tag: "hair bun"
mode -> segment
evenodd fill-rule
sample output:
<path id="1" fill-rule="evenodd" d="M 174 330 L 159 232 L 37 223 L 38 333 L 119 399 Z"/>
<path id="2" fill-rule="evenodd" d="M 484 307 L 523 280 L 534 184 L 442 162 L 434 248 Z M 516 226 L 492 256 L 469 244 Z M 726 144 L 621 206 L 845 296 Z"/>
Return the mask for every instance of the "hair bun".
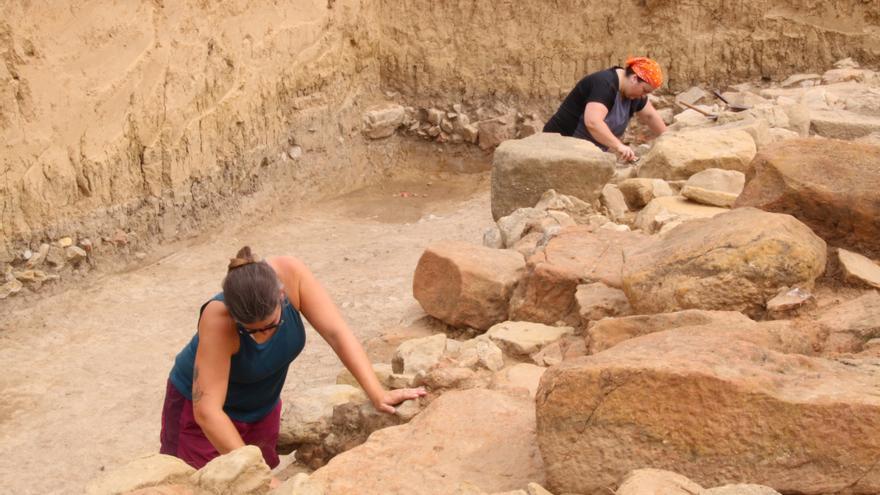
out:
<path id="1" fill-rule="evenodd" d="M 249 246 L 245 246 L 240 249 L 234 258 L 230 258 L 230 261 L 228 265 L 228 271 L 260 261 L 253 255 Z"/>

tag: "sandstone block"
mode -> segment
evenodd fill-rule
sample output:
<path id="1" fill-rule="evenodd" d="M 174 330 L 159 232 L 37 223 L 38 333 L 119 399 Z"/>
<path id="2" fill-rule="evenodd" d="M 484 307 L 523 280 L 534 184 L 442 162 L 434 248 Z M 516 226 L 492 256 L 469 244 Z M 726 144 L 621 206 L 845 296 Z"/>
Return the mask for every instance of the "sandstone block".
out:
<path id="1" fill-rule="evenodd" d="M 683 196 L 667 196 L 654 199 L 643 209 L 639 212 L 634 222 L 635 227 L 640 229 L 644 232 L 650 234 L 662 232 L 667 225 L 679 225 L 690 220 L 710 218 L 729 211 L 728 209 L 700 204 L 689 201 Z"/>
<path id="2" fill-rule="evenodd" d="M 390 105 L 383 108 L 372 109 L 367 111 L 363 116 L 364 130 L 364 134 L 371 139 L 379 139 L 388 137 L 392 135 L 398 127 L 404 123 L 406 113 L 404 107 L 400 105 Z"/>
<path id="3" fill-rule="evenodd" d="M 617 185 L 613 184 L 607 184 L 603 187 L 600 200 L 607 210 L 612 220 L 617 221 L 624 218 L 629 209 L 625 198 Z"/>
<path id="4" fill-rule="evenodd" d="M 581 327 L 586 327 L 589 322 L 608 317 L 625 316 L 631 314 L 632 310 L 624 292 L 619 289 L 610 287 L 600 282 L 589 284 L 578 285 L 575 296 L 577 303 Z"/>
<path id="5" fill-rule="evenodd" d="M 495 374 L 493 378 L 492 388 L 501 390 L 514 389 L 523 389 L 528 390 L 530 397 L 534 399 L 539 383 L 541 377 L 547 368 L 528 363 L 519 363 L 502 370 Z"/>
<path id="6" fill-rule="evenodd" d="M 443 334 L 438 334 L 428 337 L 410 340 L 402 343 L 397 349 L 392 360 L 392 369 L 393 373 L 410 375 L 428 371 L 437 365 L 445 352 L 447 347 L 447 337 Z"/>
<path id="7" fill-rule="evenodd" d="M 262 495 L 269 491 L 271 476 L 270 468 L 266 464 L 258 446 L 249 445 L 235 450 L 229 453 L 215 458 L 191 476 L 192 483 L 197 485 L 206 492 L 218 495 Z"/>
<path id="8" fill-rule="evenodd" d="M 659 197 L 672 196 L 675 194 L 668 183 L 662 179 L 640 178 L 632 178 L 619 182 L 618 187 L 623 195 L 629 209 L 636 210 L 643 208 L 654 199 Z"/>
<path id="9" fill-rule="evenodd" d="M 811 115 L 811 132 L 824 137 L 846 140 L 853 140 L 880 131 L 880 117 L 860 114 L 844 110 L 812 110 Z"/>
<path id="10" fill-rule="evenodd" d="M 638 469 L 629 473 L 622 481 L 615 494 L 620 495 L 696 495 L 703 493 L 703 488 L 686 477 L 673 472 L 657 469 Z"/>
<path id="11" fill-rule="evenodd" d="M 603 153 L 593 144 L 584 140 L 547 133 L 539 133 L 524 139 L 508 141 L 499 146 L 494 155 L 491 185 L 492 214 L 496 220 L 522 207 L 531 207 L 537 203 L 546 190 L 554 189 L 561 194 L 574 196 L 588 202 L 597 200 L 603 187 L 614 176 L 614 158 L 610 155 Z"/>
<path id="12" fill-rule="evenodd" d="M 712 206 L 725 207 L 731 207 L 745 186 L 745 176 L 742 172 L 729 170 L 715 169 L 706 169 L 690 177 L 682 190 L 681 194 L 692 201 Z"/>
<path id="13" fill-rule="evenodd" d="M 322 387 L 306 390 L 296 394 L 293 398 L 285 403 L 285 410 L 282 414 L 278 442 L 279 448 L 294 448 L 298 445 L 305 443 L 318 443 L 329 433 L 334 407 L 341 404 L 353 401 L 365 402 L 366 398 L 361 389 L 348 385 L 329 385 Z"/>
<path id="14" fill-rule="evenodd" d="M 763 311 L 766 301 L 775 296 L 782 287 L 812 287 L 814 280 L 824 272 L 826 260 L 826 244 L 806 226 L 791 216 L 769 213 L 751 208 L 740 208 L 708 219 L 692 220 L 672 230 L 656 244 L 626 250 L 623 272 L 623 289 L 635 311 L 648 314 L 690 309 L 734 310 L 753 315 Z"/>
<path id="15" fill-rule="evenodd" d="M 880 159 L 880 146 L 832 140 L 800 139 L 777 143 L 762 150 L 752 165 L 753 171 L 747 175 L 748 183 L 734 206 L 753 206 L 764 210 L 790 214 L 802 221 L 831 245 L 854 250 L 873 257 L 880 257 L 880 224 L 876 221 L 880 200 L 876 193 L 880 188 L 880 172 L 875 165 Z"/>
<path id="16" fill-rule="evenodd" d="M 463 342 L 452 358 L 455 363 L 459 366 L 476 370 L 481 369 L 486 369 L 492 371 L 500 370 L 504 366 L 503 351 L 487 335 L 481 335 L 477 337 Z"/>
<path id="17" fill-rule="evenodd" d="M 880 295 L 874 290 L 855 299 L 847 301 L 827 309 L 818 315 L 816 321 L 828 335 L 824 349 L 826 353 L 841 353 L 860 352 L 871 339 L 880 337 Z"/>
<path id="18" fill-rule="evenodd" d="M 539 441 L 551 490 L 559 492 L 598 494 L 630 470 L 648 465 L 677 472 L 706 487 L 747 480 L 771 487 L 785 493 L 821 494 L 838 492 L 871 493 L 880 490 L 880 474 L 871 469 L 880 452 L 880 386 L 875 365 L 853 359 L 846 363 L 788 353 L 782 345 L 774 345 L 774 339 L 794 333 L 787 346 L 800 340 L 795 326 L 789 325 L 788 329 L 756 344 L 728 333 L 688 332 L 686 328 L 653 334 L 630 340 L 599 354 L 564 362 L 548 370 L 542 378 L 536 401 Z"/>
<path id="19" fill-rule="evenodd" d="M 839 260 L 845 281 L 857 285 L 866 285 L 875 288 L 880 288 L 880 267 L 872 260 L 857 253 L 851 252 L 841 248 L 838 251 Z"/>
<path id="20" fill-rule="evenodd" d="M 553 327 L 537 323 L 518 321 L 508 321 L 495 325 L 487 331 L 486 335 L 496 343 L 500 348 L 511 356 L 520 357 L 525 357 L 537 352 L 547 345 L 575 332 L 572 327 Z"/>
<path id="21" fill-rule="evenodd" d="M 413 283 L 413 294 L 427 313 L 453 326 L 465 326 L 483 330 L 487 329 L 492 325 L 507 319 L 509 300 L 513 291 L 525 269 L 525 262 L 521 254 L 513 251 L 492 249 L 460 242 L 444 241 L 430 245 L 422 255 L 415 271 Z"/>
<path id="22" fill-rule="evenodd" d="M 754 139 L 746 131 L 738 129 L 725 130 L 705 129 L 691 129 L 676 133 L 667 133 L 658 138 L 652 149 L 644 158 L 639 173 L 640 177 L 662 178 L 667 180 L 686 179 L 697 172 L 710 168 L 717 168 L 745 172 L 757 151 Z"/>
<path id="23" fill-rule="evenodd" d="M 161 454 L 153 454 L 135 460 L 118 468 L 104 473 L 86 486 L 85 493 L 89 495 L 116 495 L 146 487 L 186 482 L 195 470 L 179 458 Z"/>
<path id="24" fill-rule="evenodd" d="M 734 323 L 746 324 L 751 323 L 751 319 L 739 312 L 731 311 L 684 310 L 676 312 L 650 315 L 641 315 L 602 319 L 592 324 L 587 331 L 586 339 L 589 352 L 593 354 L 606 350 L 626 340 L 648 334 L 686 326 L 709 325 L 724 325 Z"/>
<path id="25" fill-rule="evenodd" d="M 517 489 L 531 482 L 544 483 L 543 464 L 535 442 L 534 403 L 530 398 L 512 396 L 502 392 L 482 389 L 447 392 L 435 400 L 408 424 L 375 431 L 365 443 L 332 459 L 328 464 L 311 475 L 310 481 L 321 487 L 326 495 L 347 495 L 355 493 L 405 493 L 413 495 L 425 495 L 441 493 L 456 493 L 460 483 L 468 483 L 487 493 Z"/>
<path id="26" fill-rule="evenodd" d="M 517 287 L 511 300 L 509 319 L 554 324 L 559 320 L 573 326 L 580 322 L 575 296 L 578 285 L 595 282 L 601 282 L 610 287 L 620 288 L 622 284 L 623 250 L 629 247 L 652 242 L 649 237 L 637 232 L 620 232 L 604 229 L 593 231 L 589 226 L 574 226 L 566 229 L 549 241 L 542 251 L 529 258 L 527 274 Z"/>

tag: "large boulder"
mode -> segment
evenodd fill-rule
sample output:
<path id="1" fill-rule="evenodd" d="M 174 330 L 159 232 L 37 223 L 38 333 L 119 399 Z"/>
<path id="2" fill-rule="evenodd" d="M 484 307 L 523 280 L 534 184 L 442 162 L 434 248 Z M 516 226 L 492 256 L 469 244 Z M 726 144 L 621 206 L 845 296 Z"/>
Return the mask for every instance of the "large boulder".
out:
<path id="1" fill-rule="evenodd" d="M 791 214 L 806 224 L 831 245 L 852 248 L 856 251 L 880 258 L 880 225 L 877 214 L 880 209 L 880 169 L 876 166 L 880 161 L 880 146 L 834 140 L 800 139 L 780 142 L 766 148 L 754 160 L 747 184 L 734 206 L 753 206 L 764 210 Z"/>
<path id="2" fill-rule="evenodd" d="M 455 493 L 460 483 L 468 483 L 488 493 L 518 489 L 532 482 L 544 483 L 544 469 L 535 436 L 535 410 L 533 400 L 527 396 L 514 396 L 498 391 L 482 389 L 446 392 L 434 401 L 408 424 L 384 429 L 373 433 L 365 443 L 332 459 L 328 464 L 311 475 L 310 482 L 324 489 L 324 495 L 346 495 L 356 493 L 404 493 L 412 495 L 447 493 Z"/>
<path id="3" fill-rule="evenodd" d="M 812 287 L 814 280 L 825 271 L 827 245 L 806 226 L 791 216 L 764 212 L 753 208 L 741 208 L 708 219 L 692 220 L 673 229 L 657 243 L 626 250 L 623 272 L 623 287 L 635 312 L 647 314 L 692 309 L 734 310 L 755 316 L 763 311 L 766 301 L 775 296 L 782 287 Z"/>
<path id="4" fill-rule="evenodd" d="M 753 321 L 741 313 L 733 311 L 684 310 L 676 312 L 651 315 L 639 315 L 614 318 L 606 318 L 595 322 L 587 330 L 586 341 L 590 353 L 594 354 L 610 348 L 626 340 L 648 334 L 686 326 L 709 325 L 721 325 L 733 323 L 745 324 Z"/>
<path id="5" fill-rule="evenodd" d="M 639 170 L 639 177 L 661 178 L 669 180 L 684 180 L 696 173 L 709 168 L 717 168 L 745 172 L 757 151 L 754 140 L 750 134 L 740 129 L 718 130 L 710 129 L 691 129 L 676 133 L 670 132 L 658 138 L 652 149 L 643 159 L 643 164 Z"/>
<path id="6" fill-rule="evenodd" d="M 366 397 L 362 389 L 349 385 L 329 385 L 306 390 L 296 394 L 292 399 L 286 402 L 280 423 L 278 445 L 280 449 L 289 451 L 307 443 L 319 443 L 331 430 L 333 410 L 338 405 L 353 401 L 362 402 L 366 401 Z"/>
<path id="7" fill-rule="evenodd" d="M 509 214 L 518 208 L 534 206 L 546 190 L 554 189 L 561 194 L 574 196 L 585 201 L 592 202 L 598 199 L 603 187 L 614 175 L 615 161 L 612 155 L 601 152 L 598 147 L 585 140 L 548 133 L 539 133 L 523 139 L 503 142 L 494 152 L 491 186 L 492 217 L 497 220 Z"/>
<path id="8" fill-rule="evenodd" d="M 429 246 L 419 259 L 413 282 L 413 295 L 427 313 L 451 325 L 458 327 L 464 326 L 485 330 L 494 324 L 507 320 L 509 299 L 525 269 L 525 259 L 515 251 L 494 249 L 455 241 L 442 241 Z"/>
<path id="9" fill-rule="evenodd" d="M 601 282 L 610 287 L 617 288 L 622 287 L 623 249 L 652 242 L 649 237 L 636 232 L 619 232 L 603 229 L 594 230 L 587 226 L 576 226 L 565 229 L 548 242 L 544 249 L 529 258 L 527 273 L 516 289 L 510 303 L 510 320 L 531 321 L 553 325 L 560 320 L 575 327 L 581 321 L 575 296 L 578 285 L 596 282 Z"/>
<path id="10" fill-rule="evenodd" d="M 574 333 L 574 329 L 570 327 L 556 327 L 544 325 L 540 323 L 509 321 L 495 325 L 487 331 L 486 335 L 510 356 L 523 358 L 536 353 L 546 346 Z"/>
<path id="11" fill-rule="evenodd" d="M 628 471 L 646 466 L 677 472 L 706 487 L 739 482 L 761 483 L 786 494 L 880 493 L 880 471 L 873 469 L 880 454 L 880 373 L 871 361 L 850 360 L 846 363 L 794 354 L 810 347 L 804 344 L 796 325 L 779 322 L 752 325 L 740 332 L 710 327 L 689 327 L 651 334 L 624 342 L 602 353 L 561 363 L 549 369 L 542 378 L 536 401 L 539 443 L 547 471 L 548 487 L 555 493 L 602 494 Z"/>

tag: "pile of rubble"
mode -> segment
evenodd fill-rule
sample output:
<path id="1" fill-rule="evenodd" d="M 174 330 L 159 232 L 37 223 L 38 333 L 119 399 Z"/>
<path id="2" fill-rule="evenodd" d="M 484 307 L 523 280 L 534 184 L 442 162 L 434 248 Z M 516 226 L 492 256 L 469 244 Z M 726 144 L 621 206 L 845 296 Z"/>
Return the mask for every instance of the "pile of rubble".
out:
<path id="1" fill-rule="evenodd" d="M 401 342 L 389 362 L 373 366 L 386 388 L 425 386 L 427 397 L 401 405 L 395 415 L 378 414 L 346 372 L 334 384 L 285 400 L 279 448 L 316 471 L 289 479 L 272 494 L 425 493 L 473 494 L 677 494 L 880 493 L 880 301 L 880 224 L 876 222 L 880 184 L 880 77 L 845 61 L 821 76 L 793 76 L 779 88 L 740 87 L 722 95 L 733 105 L 751 106 L 741 113 L 703 105 L 704 97 L 694 90 L 678 97 L 704 112 L 663 107 L 673 126 L 633 164 L 622 164 L 586 141 L 541 133 L 502 142 L 495 151 L 492 181 L 492 225 L 480 244 L 444 240 L 427 246 L 415 269 L 412 294 L 426 312 L 451 330 Z M 196 473 L 161 455 L 135 462 L 163 464 L 171 474 L 131 474 L 123 484 L 115 471 L 96 481 L 91 493 L 121 493 L 152 485 L 152 493 L 269 493 L 269 470 L 249 447 L 221 457 Z M 406 125 L 417 134 L 427 121 L 451 139 L 462 113 L 457 109 L 416 118 Z M 227 465 L 222 489 L 205 470 Z M 147 468 L 128 466 L 121 473 L 158 473 Z M 400 108 L 401 120 L 416 113 Z"/>

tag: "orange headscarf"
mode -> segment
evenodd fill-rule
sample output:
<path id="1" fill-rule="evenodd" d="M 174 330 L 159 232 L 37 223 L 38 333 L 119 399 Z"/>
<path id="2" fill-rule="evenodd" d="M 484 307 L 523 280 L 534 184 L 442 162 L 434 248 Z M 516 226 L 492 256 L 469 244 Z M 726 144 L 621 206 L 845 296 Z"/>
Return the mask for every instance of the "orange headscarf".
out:
<path id="1" fill-rule="evenodd" d="M 626 60 L 626 67 L 630 69 L 630 66 L 637 76 L 649 84 L 655 89 L 661 86 L 663 82 L 663 75 L 660 65 L 655 61 L 646 57 L 631 57 Z"/>

